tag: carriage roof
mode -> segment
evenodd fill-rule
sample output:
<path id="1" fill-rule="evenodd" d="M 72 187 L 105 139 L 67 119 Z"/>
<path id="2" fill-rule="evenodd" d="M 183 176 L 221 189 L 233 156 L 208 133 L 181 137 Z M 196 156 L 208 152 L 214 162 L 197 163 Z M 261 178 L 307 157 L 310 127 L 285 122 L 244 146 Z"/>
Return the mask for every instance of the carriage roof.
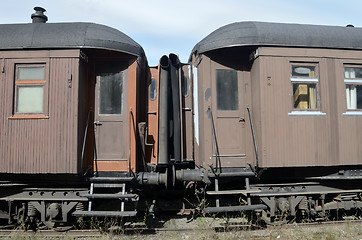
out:
<path id="1" fill-rule="evenodd" d="M 217 49 L 241 46 L 271 46 L 294 47 L 329 48 L 334 49 L 362 49 L 362 28 L 355 28 L 350 25 L 346 27 L 298 24 L 273 23 L 265 22 L 251 22 L 237 22 L 222 27 L 216 30 L 207 36 L 194 47 L 192 53 L 203 53 Z"/>
<path id="2" fill-rule="evenodd" d="M 3 50 L 30 49 L 67 49 L 81 48 L 104 49 L 112 50 L 127 53 L 132 55 L 139 56 L 144 53 L 142 47 L 128 36 L 125 34 L 111 27 L 93 23 L 85 23 L 78 22 L 74 23 L 40 23 L 18 24 L 0 24 L 0 49 Z"/>

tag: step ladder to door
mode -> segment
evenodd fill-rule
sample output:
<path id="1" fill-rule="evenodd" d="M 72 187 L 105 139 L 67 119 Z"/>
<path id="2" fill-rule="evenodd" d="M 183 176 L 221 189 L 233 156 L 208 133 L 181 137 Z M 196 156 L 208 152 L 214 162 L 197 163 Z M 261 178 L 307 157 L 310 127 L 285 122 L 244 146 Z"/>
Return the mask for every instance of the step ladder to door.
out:
<path id="1" fill-rule="evenodd" d="M 90 189 L 88 194 L 81 194 L 81 197 L 84 197 L 88 199 L 88 210 L 78 210 L 73 213 L 74 216 L 81 217 L 132 217 L 137 215 L 137 205 L 139 196 L 136 194 L 126 192 L 126 183 L 132 181 L 133 178 L 127 177 L 91 177 L 90 180 Z M 97 202 L 98 208 L 95 208 L 95 202 Z M 119 201 L 119 205 L 118 205 L 117 201 Z M 107 206 L 107 209 L 104 207 Z M 116 205 L 113 203 L 117 203 Z"/>
<path id="2" fill-rule="evenodd" d="M 207 207 L 204 209 L 205 213 L 209 213 L 234 212 L 250 211 L 266 209 L 267 207 L 266 205 L 262 204 L 252 204 L 250 196 L 250 194 L 252 194 L 260 192 L 260 190 L 258 190 L 250 189 L 249 180 L 249 178 L 245 178 L 245 185 L 246 189 L 221 190 L 219 188 L 219 182 L 217 178 L 215 178 L 214 183 L 215 187 L 215 191 L 207 191 L 206 193 L 207 195 L 211 195 L 216 197 L 215 202 L 215 206 L 211 206 Z M 236 195 L 241 195 L 245 196 L 247 200 L 246 204 L 242 205 L 230 206 L 231 205 L 225 206 L 221 206 L 220 201 L 220 197 L 223 196 L 234 196 Z"/>

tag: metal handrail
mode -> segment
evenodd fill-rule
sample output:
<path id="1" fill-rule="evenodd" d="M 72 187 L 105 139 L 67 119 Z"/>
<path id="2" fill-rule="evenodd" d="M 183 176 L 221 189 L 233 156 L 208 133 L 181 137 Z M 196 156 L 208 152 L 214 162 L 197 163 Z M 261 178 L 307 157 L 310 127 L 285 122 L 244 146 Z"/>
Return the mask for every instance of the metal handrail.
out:
<path id="1" fill-rule="evenodd" d="M 221 163 L 219 155 L 219 151 L 216 137 L 216 133 L 214 124 L 212 111 L 210 107 L 208 107 L 208 111 L 210 116 L 211 125 L 213 137 L 213 141 L 215 149 L 216 165 L 216 172 L 218 169 L 220 163 L 220 174 L 221 172 Z"/>
<path id="2" fill-rule="evenodd" d="M 88 129 L 90 117 L 92 110 L 90 109 L 88 113 L 88 115 L 85 129 L 83 141 L 81 157 L 81 171 L 83 174 L 84 166 L 84 157 L 86 141 L 88 133 Z"/>
<path id="3" fill-rule="evenodd" d="M 252 134 L 254 146 L 256 158 L 256 169 L 260 168 L 259 167 L 259 166 L 258 149 L 256 139 L 253 123 L 251 113 L 251 111 L 249 107 L 247 107 L 248 112 L 249 116 L 250 123 L 251 127 Z"/>
<path id="4" fill-rule="evenodd" d="M 132 112 L 132 108 L 130 108 L 129 115 L 129 137 L 128 141 L 129 147 L 129 154 L 128 152 L 129 158 L 129 171 L 131 174 L 131 123 L 132 123 L 131 119 L 133 114 Z"/>

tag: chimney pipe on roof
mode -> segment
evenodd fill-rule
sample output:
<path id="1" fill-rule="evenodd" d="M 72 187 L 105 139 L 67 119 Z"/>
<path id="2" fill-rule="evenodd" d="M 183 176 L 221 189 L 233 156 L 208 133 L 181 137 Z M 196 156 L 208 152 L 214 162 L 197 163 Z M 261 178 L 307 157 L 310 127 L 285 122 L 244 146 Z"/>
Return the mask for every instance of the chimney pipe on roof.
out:
<path id="1" fill-rule="evenodd" d="M 31 15 L 32 21 L 32 23 L 45 23 L 48 19 L 48 18 L 44 13 L 46 10 L 44 8 L 40 7 L 34 7 L 34 9 L 36 12 Z"/>

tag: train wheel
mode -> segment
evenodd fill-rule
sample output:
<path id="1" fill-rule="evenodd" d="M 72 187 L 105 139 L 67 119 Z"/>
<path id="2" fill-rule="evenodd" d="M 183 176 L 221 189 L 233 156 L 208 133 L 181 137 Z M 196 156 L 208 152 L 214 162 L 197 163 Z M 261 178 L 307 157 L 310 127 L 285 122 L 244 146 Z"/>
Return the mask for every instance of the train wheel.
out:
<path id="1" fill-rule="evenodd" d="M 71 211 L 76 205 L 77 203 L 75 202 L 68 204 L 64 202 L 62 203 L 52 202 L 54 203 L 48 203 L 46 209 L 46 211 L 42 214 L 45 214 L 42 219 L 46 219 L 42 221 L 45 226 L 52 230 L 61 232 L 63 231 L 67 231 L 73 228 L 74 227 L 76 218 L 70 215 Z"/>

